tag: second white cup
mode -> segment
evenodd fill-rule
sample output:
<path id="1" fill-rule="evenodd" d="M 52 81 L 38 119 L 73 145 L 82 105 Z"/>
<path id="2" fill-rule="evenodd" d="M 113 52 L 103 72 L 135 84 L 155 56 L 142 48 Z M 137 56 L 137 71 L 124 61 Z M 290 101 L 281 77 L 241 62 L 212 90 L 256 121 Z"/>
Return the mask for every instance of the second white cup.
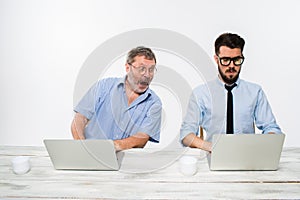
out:
<path id="1" fill-rule="evenodd" d="M 196 158 L 192 156 L 182 156 L 179 161 L 179 168 L 181 173 L 186 176 L 192 176 L 196 174 L 198 169 L 197 164 L 197 158 Z"/>

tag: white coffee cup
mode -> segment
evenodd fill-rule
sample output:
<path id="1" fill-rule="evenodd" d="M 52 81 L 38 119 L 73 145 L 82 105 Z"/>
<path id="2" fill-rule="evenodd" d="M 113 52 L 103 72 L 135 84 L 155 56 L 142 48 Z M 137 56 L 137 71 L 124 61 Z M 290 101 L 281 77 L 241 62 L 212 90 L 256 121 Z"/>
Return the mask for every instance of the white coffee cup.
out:
<path id="1" fill-rule="evenodd" d="M 13 172 L 16 174 L 24 174 L 30 171 L 31 166 L 30 165 L 30 158 L 27 156 L 18 156 L 16 157 L 15 157 L 11 160 Z"/>
<path id="2" fill-rule="evenodd" d="M 197 166 L 197 158 L 196 158 L 192 156 L 182 156 L 179 160 L 179 168 L 181 173 L 186 176 L 192 176 L 196 174 L 198 169 Z"/>

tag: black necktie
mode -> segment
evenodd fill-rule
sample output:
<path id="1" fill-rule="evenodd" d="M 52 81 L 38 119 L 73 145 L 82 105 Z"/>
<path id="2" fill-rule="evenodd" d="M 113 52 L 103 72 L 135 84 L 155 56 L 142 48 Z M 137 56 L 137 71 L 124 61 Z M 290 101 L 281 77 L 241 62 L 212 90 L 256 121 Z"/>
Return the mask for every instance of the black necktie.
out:
<path id="1" fill-rule="evenodd" d="M 234 131 L 233 120 L 233 98 L 231 90 L 236 86 L 236 83 L 234 83 L 234 84 L 230 86 L 226 85 L 225 84 L 225 88 L 226 88 L 228 92 L 227 93 L 227 123 L 226 134 L 232 134 L 234 133 L 233 129 Z"/>

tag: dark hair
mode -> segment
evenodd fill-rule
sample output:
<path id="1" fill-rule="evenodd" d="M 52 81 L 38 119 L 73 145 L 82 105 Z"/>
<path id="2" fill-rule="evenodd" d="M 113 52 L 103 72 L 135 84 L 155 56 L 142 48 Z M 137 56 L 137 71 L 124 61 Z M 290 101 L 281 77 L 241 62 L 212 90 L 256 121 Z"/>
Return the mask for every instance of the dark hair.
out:
<path id="1" fill-rule="evenodd" d="M 219 54 L 220 46 L 225 46 L 231 48 L 231 49 L 236 48 L 240 48 L 242 53 L 245 44 L 245 40 L 238 35 L 236 34 L 228 33 L 224 33 L 217 38 L 215 42 L 215 52 L 217 56 Z"/>
<path id="2" fill-rule="evenodd" d="M 127 57 L 127 58 L 126 62 L 130 64 L 132 64 L 135 60 L 133 59 L 137 56 L 143 56 L 147 59 L 150 60 L 154 60 L 156 64 L 156 59 L 154 54 L 151 49 L 143 46 L 139 46 L 135 48 L 134 48 L 128 52 Z"/>

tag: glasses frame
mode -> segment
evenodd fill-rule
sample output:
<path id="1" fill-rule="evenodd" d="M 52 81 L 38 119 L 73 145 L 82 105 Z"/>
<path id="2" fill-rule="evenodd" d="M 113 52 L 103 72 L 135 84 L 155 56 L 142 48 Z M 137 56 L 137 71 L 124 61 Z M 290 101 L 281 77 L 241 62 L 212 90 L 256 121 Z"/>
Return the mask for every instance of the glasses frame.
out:
<path id="1" fill-rule="evenodd" d="M 128 63 L 129 65 L 138 70 L 138 72 L 142 75 L 144 75 L 146 72 L 147 70 L 150 75 L 154 75 L 157 71 L 157 69 L 154 65 L 153 72 L 150 71 L 151 68 L 148 69 L 144 66 L 139 66 L 139 67 L 132 65 L 134 64 Z"/>
<path id="2" fill-rule="evenodd" d="M 241 66 L 243 63 L 245 59 L 245 57 L 243 56 L 237 56 L 232 58 L 230 57 L 221 57 L 217 56 L 221 65 L 224 66 L 229 66 L 231 63 L 232 61 L 234 65 L 237 66 Z M 227 65 L 223 64 L 222 59 L 226 59 L 230 60 L 228 64 Z M 243 59 L 241 63 L 239 64 L 234 63 L 238 60 L 236 59 L 240 59 L 241 58 Z"/>

